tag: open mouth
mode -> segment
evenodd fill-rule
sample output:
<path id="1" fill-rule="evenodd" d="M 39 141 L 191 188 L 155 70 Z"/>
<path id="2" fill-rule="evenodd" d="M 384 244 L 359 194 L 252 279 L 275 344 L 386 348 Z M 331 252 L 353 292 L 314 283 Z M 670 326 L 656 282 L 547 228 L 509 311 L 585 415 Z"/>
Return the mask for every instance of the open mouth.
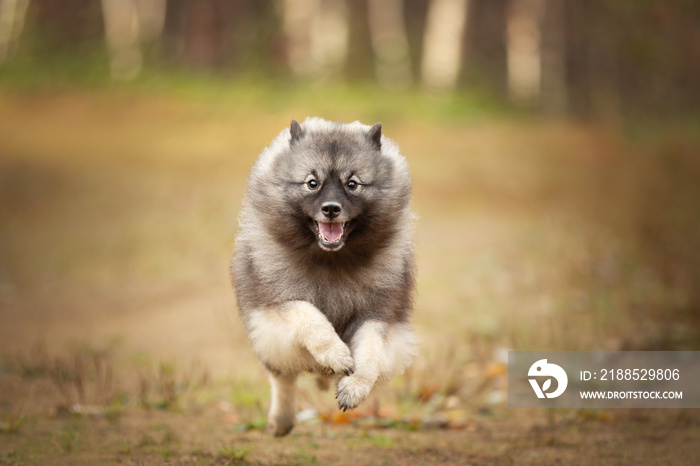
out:
<path id="1" fill-rule="evenodd" d="M 322 247 L 326 249 L 336 249 L 342 246 L 344 239 L 344 234 L 346 230 L 347 222 L 320 222 L 314 221 L 314 226 L 319 240 Z"/>

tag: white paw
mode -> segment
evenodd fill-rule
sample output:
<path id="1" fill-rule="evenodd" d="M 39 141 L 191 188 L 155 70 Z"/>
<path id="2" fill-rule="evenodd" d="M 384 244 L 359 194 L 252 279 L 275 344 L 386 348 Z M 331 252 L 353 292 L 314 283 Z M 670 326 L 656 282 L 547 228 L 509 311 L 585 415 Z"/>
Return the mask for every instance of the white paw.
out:
<path id="1" fill-rule="evenodd" d="M 357 374 L 344 377 L 339 381 L 337 391 L 336 398 L 338 402 L 339 409 L 344 411 L 356 408 L 361 402 L 365 400 L 373 388 L 374 382 L 367 378 Z"/>
<path id="2" fill-rule="evenodd" d="M 307 344 L 307 348 L 316 361 L 321 365 L 325 374 L 342 374 L 349 375 L 354 372 L 354 361 L 350 350 L 346 344 L 333 332 L 332 337 L 326 338 L 319 338 L 310 344 Z"/>

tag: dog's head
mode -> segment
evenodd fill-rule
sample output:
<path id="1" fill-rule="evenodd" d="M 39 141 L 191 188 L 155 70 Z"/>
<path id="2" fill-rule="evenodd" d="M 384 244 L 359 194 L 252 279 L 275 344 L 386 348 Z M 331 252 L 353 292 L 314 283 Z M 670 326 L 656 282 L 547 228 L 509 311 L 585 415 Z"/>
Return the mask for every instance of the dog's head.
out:
<path id="1" fill-rule="evenodd" d="M 356 123 L 348 124 L 334 123 L 318 119 L 309 119 L 300 124 L 293 120 L 288 131 L 283 132 L 286 147 L 268 161 L 266 173 L 274 179 L 273 188 L 258 196 L 258 208 L 274 210 L 265 212 L 268 228 L 281 243 L 293 249 L 311 250 L 322 254 L 349 253 L 363 253 L 380 247 L 392 238 L 401 224 L 410 200 L 411 184 L 405 162 L 392 142 L 382 137 L 382 125 L 378 123 L 371 127 Z"/>
<path id="2" fill-rule="evenodd" d="M 307 218 L 308 227 L 314 233 L 318 246 L 325 251 L 336 251 L 341 249 L 357 224 L 362 222 L 362 215 L 374 207 L 369 202 L 375 202 L 372 190 L 377 191 L 378 185 L 391 177 L 391 166 L 381 158 L 381 123 L 374 124 L 362 137 L 350 137 L 346 132 L 336 131 L 319 133 L 305 132 L 294 119 L 290 128 L 291 157 L 296 158 L 295 183 L 301 195 L 299 206 Z"/>

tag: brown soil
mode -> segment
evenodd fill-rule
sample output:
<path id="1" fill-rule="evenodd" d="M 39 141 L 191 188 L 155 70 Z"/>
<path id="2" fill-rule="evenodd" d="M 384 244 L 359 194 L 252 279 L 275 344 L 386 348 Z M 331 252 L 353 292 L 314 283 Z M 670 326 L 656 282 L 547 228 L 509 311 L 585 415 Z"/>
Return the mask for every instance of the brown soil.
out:
<path id="1" fill-rule="evenodd" d="M 415 323 L 423 348 L 414 370 L 352 418 L 338 417 L 330 394 L 318 394 L 304 381 L 300 407 L 320 412 L 281 440 L 267 436 L 261 420 L 268 398 L 265 378 L 250 350 L 235 313 L 235 299 L 228 282 L 227 265 L 246 173 L 259 151 L 300 109 L 290 109 L 290 117 L 216 110 L 154 99 L 75 95 L 0 97 L 0 355 L 0 464 L 238 464 L 696 464 L 700 454 L 700 416 L 696 410 L 563 411 L 511 410 L 487 396 L 502 389 L 503 375 L 492 369 L 497 348 L 537 349 L 650 349 L 685 344 L 694 338 L 686 313 L 664 314 L 665 303 L 684 299 L 676 281 L 654 282 L 658 293 L 642 301 L 623 271 L 643 260 L 656 267 L 657 251 L 633 234 L 646 205 L 638 187 L 645 167 L 611 182 L 609 172 L 622 173 L 639 163 L 632 150 L 602 130 L 555 122 L 489 123 L 442 126 L 406 121 L 384 130 L 404 148 L 415 176 L 419 281 Z M 557 314 L 593 282 L 600 294 L 580 299 L 583 312 Z M 590 278 L 600 264 L 589 257 L 613 261 L 616 277 Z M 665 256 L 662 264 L 672 274 L 678 264 Z M 612 303 L 605 313 L 595 306 L 598 302 Z M 641 217 L 653 230 L 657 218 Z M 644 312 L 644 319 L 634 319 L 628 311 Z M 663 182 L 652 184 L 665 193 Z"/>

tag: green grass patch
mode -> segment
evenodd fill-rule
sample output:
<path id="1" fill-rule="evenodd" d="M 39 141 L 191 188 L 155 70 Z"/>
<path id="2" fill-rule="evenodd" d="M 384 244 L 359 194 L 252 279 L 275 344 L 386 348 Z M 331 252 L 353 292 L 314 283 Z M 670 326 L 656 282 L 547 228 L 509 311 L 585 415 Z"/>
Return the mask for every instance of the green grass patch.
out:
<path id="1" fill-rule="evenodd" d="M 247 456 L 250 452 L 250 447 L 246 446 L 222 446 L 218 451 L 218 456 L 222 459 L 236 463 L 243 462 Z"/>
<path id="2" fill-rule="evenodd" d="M 20 407 L 11 411 L 4 416 L 2 422 L 0 422 L 0 434 L 17 434 L 20 430 L 30 419 L 30 418 L 25 406 Z"/>
<path id="3" fill-rule="evenodd" d="M 362 435 L 362 439 L 366 441 L 371 445 L 375 447 L 386 448 L 391 448 L 396 446 L 396 441 L 388 436 L 383 435 L 371 434 L 367 433 Z"/>
<path id="4" fill-rule="evenodd" d="M 13 93 L 38 95 L 69 91 L 90 91 L 103 93 L 130 94 L 134 96 L 157 96 L 204 104 L 211 109 L 220 109 L 225 112 L 272 113 L 293 112 L 300 121 L 307 115 L 322 115 L 328 119 L 351 121 L 355 119 L 393 123 L 418 118 L 425 121 L 470 121 L 495 117 L 509 117 L 521 115 L 521 111 L 502 103 L 489 90 L 474 88 L 439 94 L 431 94 L 415 88 L 400 91 L 388 90 L 372 82 L 349 83 L 341 81 L 319 83 L 262 75 L 219 73 L 203 70 L 198 71 L 158 66 L 145 66 L 137 77 L 129 81 L 118 81 L 110 78 L 107 55 L 100 52 L 88 52 L 82 56 L 64 55 L 37 58 L 19 57 L 0 65 L 0 88 Z"/>

